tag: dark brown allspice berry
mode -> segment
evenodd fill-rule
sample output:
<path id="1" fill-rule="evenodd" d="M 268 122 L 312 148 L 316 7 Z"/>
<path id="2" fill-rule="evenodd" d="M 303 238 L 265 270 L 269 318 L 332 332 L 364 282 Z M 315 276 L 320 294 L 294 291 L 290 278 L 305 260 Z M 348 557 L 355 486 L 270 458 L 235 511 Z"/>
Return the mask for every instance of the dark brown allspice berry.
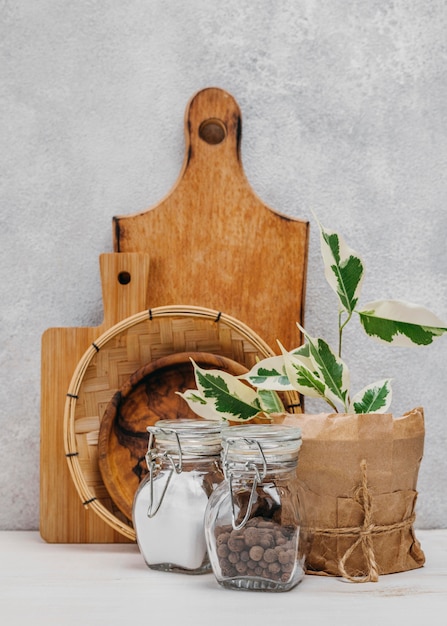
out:
<path id="1" fill-rule="evenodd" d="M 264 549 L 262 546 L 256 545 L 258 546 L 253 546 L 250 550 L 249 555 L 251 559 L 258 562 L 263 558 L 264 553 Z"/>
<path id="2" fill-rule="evenodd" d="M 246 531 L 244 536 L 244 540 L 247 547 L 251 547 L 256 545 L 259 544 L 260 536 L 260 534 L 256 527 L 249 527 Z"/>
<path id="3" fill-rule="evenodd" d="M 262 547 L 266 549 L 266 548 L 270 548 L 274 546 L 275 542 L 273 536 L 269 533 L 267 533 L 262 535 L 259 542 Z"/>
<path id="4" fill-rule="evenodd" d="M 247 565 L 245 562 L 239 561 L 235 566 L 236 569 L 239 574 L 246 574 L 247 572 Z"/>
<path id="5" fill-rule="evenodd" d="M 250 558 L 249 553 L 247 550 L 243 550 L 240 554 L 240 557 L 241 561 L 248 562 Z"/>
<path id="6" fill-rule="evenodd" d="M 222 574 L 225 576 L 235 576 L 237 571 L 235 567 L 227 562 L 227 564 L 223 566 L 221 565 Z"/>
<path id="7" fill-rule="evenodd" d="M 278 557 L 278 561 L 282 564 L 287 564 L 289 561 L 289 555 L 287 551 L 282 550 L 279 554 Z"/>
<path id="8" fill-rule="evenodd" d="M 226 543 L 219 545 L 218 544 L 217 551 L 218 556 L 224 558 L 228 556 L 229 552 L 230 552 L 228 547 Z"/>
<path id="9" fill-rule="evenodd" d="M 233 564 L 235 564 L 240 560 L 239 558 L 239 554 L 236 552 L 230 552 L 228 556 L 228 561 Z"/>
<path id="10" fill-rule="evenodd" d="M 227 543 L 229 538 L 230 538 L 230 533 L 226 532 L 220 532 L 217 536 L 216 542 L 218 546 L 219 545 L 223 543 Z"/>
<path id="11" fill-rule="evenodd" d="M 278 555 L 276 551 L 272 548 L 267 548 L 264 553 L 263 558 L 267 563 L 272 563 L 278 560 Z"/>
<path id="12" fill-rule="evenodd" d="M 277 573 L 281 571 L 281 567 L 279 563 L 277 562 L 273 562 L 275 563 L 270 563 L 268 567 L 269 572 L 273 573 Z"/>
<path id="13" fill-rule="evenodd" d="M 241 552 L 245 547 L 245 542 L 243 538 L 242 538 L 238 535 L 231 535 L 229 539 L 228 540 L 228 546 L 231 551 L 237 552 Z"/>

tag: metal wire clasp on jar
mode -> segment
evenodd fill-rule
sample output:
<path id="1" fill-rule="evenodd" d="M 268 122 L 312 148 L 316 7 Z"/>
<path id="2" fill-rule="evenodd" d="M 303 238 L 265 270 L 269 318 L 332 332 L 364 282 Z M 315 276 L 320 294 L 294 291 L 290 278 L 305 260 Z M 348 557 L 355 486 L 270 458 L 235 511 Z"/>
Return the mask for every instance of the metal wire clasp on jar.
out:
<path id="1" fill-rule="evenodd" d="M 221 440 L 221 423 L 216 421 L 194 420 L 162 420 L 147 428 L 150 435 L 146 460 L 149 472 L 140 485 L 135 495 L 133 507 L 133 520 L 138 546 L 148 567 L 159 570 L 195 574 L 207 573 L 211 570 L 204 534 L 204 513 L 211 493 L 224 479 L 220 464 Z"/>
<path id="2" fill-rule="evenodd" d="M 228 588 L 267 591 L 289 591 L 303 579 L 305 555 L 300 540 L 300 514 L 296 481 L 296 469 L 301 441 L 301 432 L 299 428 L 273 424 L 228 426 L 222 432 L 222 462 L 225 480 L 213 493 L 209 500 L 205 516 L 205 531 L 208 550 L 214 574 L 219 584 Z"/>

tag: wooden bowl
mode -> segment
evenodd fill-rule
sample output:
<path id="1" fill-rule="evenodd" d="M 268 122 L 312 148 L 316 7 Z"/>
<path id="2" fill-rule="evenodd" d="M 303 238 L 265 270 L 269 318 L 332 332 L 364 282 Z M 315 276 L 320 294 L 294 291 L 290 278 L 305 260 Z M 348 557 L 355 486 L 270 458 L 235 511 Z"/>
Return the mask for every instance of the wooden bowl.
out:
<path id="1" fill-rule="evenodd" d="M 132 520 L 132 508 L 134 496 L 139 484 L 147 473 L 145 457 L 147 450 L 149 437 L 146 428 L 161 419 L 200 419 L 176 392 L 196 387 L 191 357 L 201 368 L 222 370 L 237 376 L 248 371 L 246 367 L 228 358 L 218 355 L 200 352 L 184 352 L 163 357 L 149 363 L 137 370 L 115 394 L 106 409 L 100 425 L 98 444 L 98 463 L 104 485 L 116 505 L 128 519 Z"/>

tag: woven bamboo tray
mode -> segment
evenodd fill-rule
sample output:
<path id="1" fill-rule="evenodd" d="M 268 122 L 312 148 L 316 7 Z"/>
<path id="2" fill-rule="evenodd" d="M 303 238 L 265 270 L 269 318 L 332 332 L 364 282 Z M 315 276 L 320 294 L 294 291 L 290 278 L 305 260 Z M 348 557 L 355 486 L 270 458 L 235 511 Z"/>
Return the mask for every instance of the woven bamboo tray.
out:
<path id="1" fill-rule="evenodd" d="M 90 508 L 111 527 L 129 539 L 135 540 L 135 533 L 131 521 L 116 504 L 105 486 L 99 467 L 99 433 L 103 416 L 115 393 L 122 387 L 132 374 L 150 362 L 175 353 L 196 352 L 220 355 L 238 363 L 249 369 L 254 365 L 257 359 L 275 355 L 270 347 L 247 326 L 233 317 L 218 311 L 201 307 L 171 305 L 144 311 L 123 320 L 98 337 L 86 351 L 76 367 L 68 390 L 64 415 L 64 446 L 70 472 L 80 498 L 85 507 Z M 299 395 L 291 392 L 285 395 L 288 412 L 299 410 Z"/>

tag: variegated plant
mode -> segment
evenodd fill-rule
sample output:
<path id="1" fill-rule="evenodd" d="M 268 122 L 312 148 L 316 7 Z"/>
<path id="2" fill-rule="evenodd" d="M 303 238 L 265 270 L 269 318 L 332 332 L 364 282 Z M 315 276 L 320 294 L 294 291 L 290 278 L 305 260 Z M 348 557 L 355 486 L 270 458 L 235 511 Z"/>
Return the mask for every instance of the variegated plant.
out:
<path id="1" fill-rule="evenodd" d="M 197 389 L 190 389 L 183 393 L 176 392 L 185 399 L 191 408 L 197 415 L 206 419 L 221 419 L 232 421 L 246 422 L 260 415 L 267 416 L 271 414 L 284 412 L 284 407 L 277 393 L 269 389 L 255 390 L 234 376 L 224 371 L 218 370 L 207 370 L 200 368 L 192 359 Z"/>
<path id="2" fill-rule="evenodd" d="M 364 275 L 364 264 L 360 256 L 348 246 L 338 233 L 326 229 L 319 223 L 321 249 L 327 281 L 339 298 L 338 325 L 338 350 L 337 354 L 322 338 L 313 338 L 298 324 L 306 342 L 290 352 L 281 347 L 281 355 L 265 359 L 259 362 L 246 374 L 237 378 L 218 370 L 203 370 L 194 364 L 197 389 L 181 394 L 195 412 L 202 417 L 238 421 L 247 421 L 262 413 L 282 412 L 283 408 L 277 392 L 295 390 L 305 396 L 316 397 L 325 400 L 333 410 L 351 413 L 380 413 L 388 410 L 392 395 L 390 379 L 381 380 L 367 386 L 351 397 L 349 369 L 341 357 L 343 330 L 354 314 L 358 316 L 361 324 L 367 335 L 387 344 L 404 346 L 427 345 L 447 331 L 446 325 L 426 308 L 397 300 L 378 300 L 357 308 Z M 244 379 L 254 388 L 246 386 Z"/>

